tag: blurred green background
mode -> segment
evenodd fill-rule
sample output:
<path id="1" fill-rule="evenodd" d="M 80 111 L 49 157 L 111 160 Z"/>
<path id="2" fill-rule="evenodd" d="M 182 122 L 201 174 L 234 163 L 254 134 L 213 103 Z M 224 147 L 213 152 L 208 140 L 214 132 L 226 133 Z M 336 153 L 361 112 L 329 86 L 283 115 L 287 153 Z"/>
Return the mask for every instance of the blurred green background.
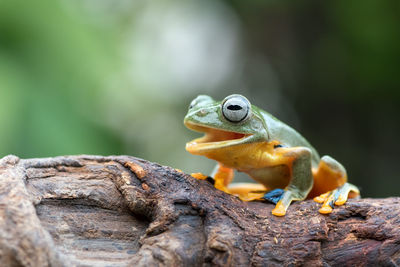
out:
<path id="1" fill-rule="evenodd" d="M 315 1 L 296 1 L 182 0 L 178 1 L 50 0 L 23 1 L 17 0 L 2 0 L 0 6 L 0 157 L 11 153 L 23 157 L 44 157 L 71 154 L 129 154 L 192 172 L 210 172 L 214 164 L 211 160 L 188 154 L 184 149 L 186 142 L 199 135 L 186 129 L 182 123 L 188 104 L 197 94 L 207 94 L 219 100 L 232 93 L 243 93 L 254 104 L 266 110 L 301 132 L 317 149 L 321 155 L 329 154 L 344 164 L 348 171 L 350 181 L 360 186 L 364 197 L 382 197 L 400 195 L 399 159 L 400 37 L 400 1 Z"/>

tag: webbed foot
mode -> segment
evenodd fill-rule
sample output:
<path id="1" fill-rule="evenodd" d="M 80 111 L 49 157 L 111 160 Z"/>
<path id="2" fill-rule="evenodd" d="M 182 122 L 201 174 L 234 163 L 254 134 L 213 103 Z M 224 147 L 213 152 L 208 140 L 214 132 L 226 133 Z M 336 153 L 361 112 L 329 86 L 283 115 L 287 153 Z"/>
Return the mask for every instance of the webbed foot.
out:
<path id="1" fill-rule="evenodd" d="M 280 217 L 285 215 L 286 213 L 286 209 L 287 211 L 288 206 L 286 206 L 281 202 L 283 201 L 278 201 L 278 202 L 275 207 L 272 211 L 271 213 L 276 216 L 279 216 Z"/>
<path id="2" fill-rule="evenodd" d="M 277 216 L 284 216 L 290 204 L 293 200 L 298 200 L 305 199 L 295 194 L 297 193 L 290 190 L 276 189 L 269 192 L 265 195 L 265 199 L 272 202 L 276 204 L 274 209 L 270 212 L 274 215 Z"/>
<path id="3" fill-rule="evenodd" d="M 315 201 L 319 203 L 323 203 L 322 207 L 318 210 L 322 214 L 328 214 L 332 212 L 335 205 L 339 206 L 344 204 L 346 203 L 350 193 L 355 193 L 356 196 L 359 196 L 360 193 L 358 188 L 355 186 L 349 183 L 345 183 L 345 184 L 338 188 L 332 191 L 330 191 L 319 196 L 314 198 L 314 202 Z"/>
<path id="4" fill-rule="evenodd" d="M 264 195 L 267 190 L 267 188 L 261 184 L 251 183 L 234 183 L 228 185 L 228 189 L 230 193 L 237 196 L 243 201 L 247 201 L 262 200 Z"/>
<path id="5" fill-rule="evenodd" d="M 283 216 L 287 213 L 286 212 L 292 201 L 297 200 L 304 200 L 306 197 L 306 193 L 303 192 L 294 187 L 290 188 L 286 188 L 285 190 L 281 189 L 276 189 L 271 191 L 266 194 L 265 198 L 274 203 L 277 201 L 275 207 L 271 212 L 273 215 L 278 216 Z"/>
<path id="6" fill-rule="evenodd" d="M 285 191 L 282 189 L 275 189 L 270 191 L 265 194 L 264 193 L 263 199 L 264 199 L 275 204 L 277 204 L 281 198 L 282 198 Z"/>

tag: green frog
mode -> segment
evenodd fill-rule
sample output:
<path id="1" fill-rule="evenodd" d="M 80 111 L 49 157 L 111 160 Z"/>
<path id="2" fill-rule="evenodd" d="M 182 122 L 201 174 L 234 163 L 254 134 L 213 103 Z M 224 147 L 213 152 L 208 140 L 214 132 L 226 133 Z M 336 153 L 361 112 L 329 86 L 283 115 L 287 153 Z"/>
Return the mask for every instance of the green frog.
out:
<path id="1" fill-rule="evenodd" d="M 319 157 L 318 153 L 303 136 L 291 127 L 280 121 L 267 112 L 251 104 L 247 98 L 238 94 L 233 94 L 220 101 L 216 101 L 205 95 L 198 96 L 191 103 L 187 114 L 184 119 L 184 124 L 190 129 L 204 134 L 204 136 L 191 141 L 186 144 L 186 150 L 192 154 L 204 156 L 217 161 L 217 166 L 211 175 L 214 179 L 214 184 L 216 188 L 230 194 L 234 194 L 246 201 L 265 199 L 276 204 L 271 213 L 277 216 L 284 216 L 291 202 L 312 198 L 323 205 L 318 211 L 323 214 L 331 213 L 334 205 L 343 205 L 349 197 L 358 197 L 360 193 L 357 187 L 347 182 L 347 176 L 345 168 L 337 161 L 329 156 Z M 232 183 L 235 170 L 246 173 L 258 183 Z M 196 173 L 191 175 L 198 179 L 205 179 L 207 176 L 200 173 Z"/>

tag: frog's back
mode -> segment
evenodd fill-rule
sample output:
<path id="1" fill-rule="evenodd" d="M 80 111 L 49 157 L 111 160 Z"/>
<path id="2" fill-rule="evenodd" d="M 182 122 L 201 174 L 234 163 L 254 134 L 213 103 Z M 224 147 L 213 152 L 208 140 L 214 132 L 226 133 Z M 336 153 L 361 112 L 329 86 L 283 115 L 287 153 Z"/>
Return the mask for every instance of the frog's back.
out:
<path id="1" fill-rule="evenodd" d="M 300 146 L 309 148 L 312 152 L 312 160 L 314 166 L 319 163 L 320 158 L 318 153 L 315 149 L 302 135 L 292 128 L 286 124 L 276 118 L 267 112 L 262 110 L 260 110 L 266 124 L 270 140 L 276 140 L 280 142 L 284 146 L 291 147 L 295 147 Z"/>

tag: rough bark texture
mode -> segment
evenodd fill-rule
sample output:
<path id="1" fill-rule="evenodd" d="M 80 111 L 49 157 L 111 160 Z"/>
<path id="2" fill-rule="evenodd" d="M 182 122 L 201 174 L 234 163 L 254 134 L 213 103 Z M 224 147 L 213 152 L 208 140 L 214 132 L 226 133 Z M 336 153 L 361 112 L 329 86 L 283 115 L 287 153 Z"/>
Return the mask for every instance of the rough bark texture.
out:
<path id="1" fill-rule="evenodd" d="M 242 202 L 237 198 L 217 190 L 207 181 L 200 181 L 173 169 L 132 157 L 122 156 L 103 157 L 97 156 L 78 156 L 21 160 L 13 155 L 0 159 L 0 266 L 124 266 L 128 265 L 141 266 L 333 266 L 400 266 L 400 198 L 350 200 L 345 206 L 337 207 L 331 215 L 325 216 L 318 213 L 319 204 L 309 201 L 297 202 L 291 205 L 285 217 L 275 217 L 271 215 L 272 204 L 261 202 Z"/>

